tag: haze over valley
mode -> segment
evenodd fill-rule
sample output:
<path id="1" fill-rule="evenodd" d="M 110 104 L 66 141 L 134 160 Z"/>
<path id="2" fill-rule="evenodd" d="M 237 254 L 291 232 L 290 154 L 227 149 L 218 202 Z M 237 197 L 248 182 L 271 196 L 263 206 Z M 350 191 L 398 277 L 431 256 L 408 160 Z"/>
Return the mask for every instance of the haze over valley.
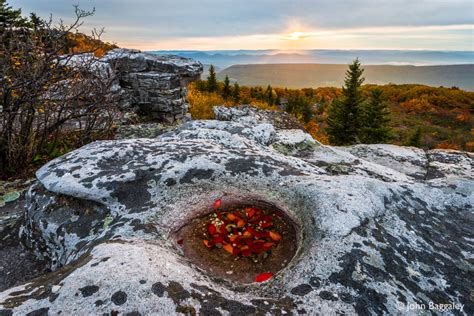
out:
<path id="1" fill-rule="evenodd" d="M 204 66 L 203 78 L 207 77 L 207 69 L 211 64 L 216 67 L 220 80 L 228 75 L 231 80 L 246 85 L 268 85 L 293 88 L 333 86 L 342 86 L 346 65 L 356 58 L 360 59 L 366 70 L 366 83 L 375 84 L 383 84 L 394 83 L 399 84 L 416 83 L 434 86 L 458 87 L 470 91 L 474 90 L 474 52 L 470 51 L 397 50 L 299 50 L 295 51 L 279 50 L 245 50 L 181 51 L 151 51 L 156 54 L 170 54 L 199 60 Z"/>

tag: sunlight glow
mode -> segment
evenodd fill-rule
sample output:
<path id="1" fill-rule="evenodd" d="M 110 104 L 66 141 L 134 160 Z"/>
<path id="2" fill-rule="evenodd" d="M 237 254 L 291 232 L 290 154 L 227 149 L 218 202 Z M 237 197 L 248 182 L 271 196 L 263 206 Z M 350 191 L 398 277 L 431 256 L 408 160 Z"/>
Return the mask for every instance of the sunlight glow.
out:
<path id="1" fill-rule="evenodd" d="M 303 32 L 296 31 L 294 32 L 293 32 L 287 35 L 286 38 L 290 40 L 298 40 L 302 39 L 304 34 Z"/>
<path id="2" fill-rule="evenodd" d="M 311 30 L 300 25 L 299 27 L 291 26 L 285 33 L 263 34 L 255 34 L 236 36 L 196 37 L 187 37 L 163 39 L 155 41 L 136 39 L 132 41 L 124 41 L 117 43 L 121 46 L 149 50 L 159 49 L 163 50 L 186 49 L 206 50 L 229 49 L 276 49 L 293 50 L 316 49 L 404 49 L 417 50 L 421 49 L 444 50 L 448 47 L 452 50 L 472 50 L 472 31 L 474 24 L 461 24 L 459 25 L 423 26 L 389 27 L 376 27 L 329 29 L 320 28 L 316 30 Z M 114 41 L 113 34 L 109 31 L 107 40 Z"/>

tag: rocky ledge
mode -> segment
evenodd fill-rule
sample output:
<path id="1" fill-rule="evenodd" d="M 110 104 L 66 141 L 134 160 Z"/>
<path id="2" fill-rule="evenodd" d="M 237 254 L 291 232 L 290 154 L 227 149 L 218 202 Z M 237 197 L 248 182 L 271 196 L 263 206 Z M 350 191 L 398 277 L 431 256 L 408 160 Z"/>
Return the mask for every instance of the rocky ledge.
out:
<path id="1" fill-rule="evenodd" d="M 238 121 L 193 121 L 153 138 L 94 142 L 50 162 L 37 172 L 38 182 L 31 187 L 27 196 L 26 222 L 21 230 L 22 235 L 40 258 L 48 260 L 54 272 L 25 284 L 0 293 L 0 314 L 84 314 L 119 313 L 124 315 L 181 313 L 206 315 L 287 314 L 404 314 L 417 306 L 433 312 L 470 315 L 474 313 L 472 272 L 474 179 L 472 154 L 454 151 L 425 151 L 413 148 L 387 145 L 362 145 L 338 148 L 322 145 L 300 130 L 277 129 L 271 124 L 256 120 L 248 122 L 239 115 Z M 179 245 L 173 238 L 173 233 L 193 218 L 210 208 L 216 198 L 266 201 L 285 211 L 298 227 L 299 241 L 297 253 L 291 262 L 270 280 L 260 283 L 243 284 L 217 278 L 195 267 L 183 256 Z"/>
<path id="2" fill-rule="evenodd" d="M 188 82 L 199 79 L 203 69 L 202 64 L 191 59 L 170 55 L 157 55 L 129 49 L 115 49 L 110 51 L 101 58 L 97 58 L 90 54 L 77 55 L 63 64 L 73 66 L 92 62 L 93 68 L 100 77 L 111 79 L 114 84 L 112 88 L 113 93 L 118 94 L 120 100 L 118 106 L 123 112 L 136 114 L 145 119 L 168 124 L 182 121 L 188 111 L 189 105 L 186 100 Z M 127 121 L 127 114 L 123 119 Z"/>

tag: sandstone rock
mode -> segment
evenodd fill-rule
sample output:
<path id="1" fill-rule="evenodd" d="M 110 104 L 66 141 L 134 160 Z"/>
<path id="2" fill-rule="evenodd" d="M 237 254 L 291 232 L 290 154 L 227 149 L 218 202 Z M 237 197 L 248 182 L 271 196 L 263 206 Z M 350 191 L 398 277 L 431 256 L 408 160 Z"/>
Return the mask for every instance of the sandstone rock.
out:
<path id="1" fill-rule="evenodd" d="M 186 87 L 189 82 L 193 80 L 199 79 L 203 69 L 201 64 L 190 59 L 169 55 L 163 56 L 144 53 L 136 50 L 120 49 L 116 49 L 108 52 L 105 56 L 100 59 L 100 62 L 109 64 L 114 71 L 119 81 L 121 87 L 125 92 L 129 105 L 137 110 L 142 115 L 163 122 L 172 123 L 183 118 L 186 113 L 188 108 L 188 104 L 185 99 L 186 93 Z"/>
<path id="2" fill-rule="evenodd" d="M 98 314 L 110 312 L 152 314 L 198 313 L 203 315 L 220 314 L 362 314 L 405 314 L 409 304 L 450 303 L 463 305 L 463 310 L 454 312 L 468 315 L 474 313 L 474 307 L 470 298 L 473 285 L 472 276 L 474 181 L 472 177 L 472 155 L 440 150 L 426 153 L 410 148 L 377 145 L 336 148 L 319 144 L 301 131 L 276 129 L 267 123 L 241 121 L 238 115 L 237 122 L 193 121 L 153 139 L 141 139 L 94 142 L 48 163 L 37 172 L 38 181 L 28 192 L 26 222 L 21 232 L 41 257 L 49 260 L 55 272 L 26 284 L 0 293 L 0 309 L 22 314 L 35 311 L 56 314 Z M 172 234 L 190 219 L 210 209 L 216 198 L 257 199 L 271 203 L 287 213 L 299 227 L 299 250 L 291 262 L 268 282 L 255 284 L 239 284 L 216 278 L 191 265 L 182 254 Z M 436 177 L 425 176 L 433 166 L 437 170 Z M 282 153 L 277 144 L 289 150 Z"/>
<path id="3" fill-rule="evenodd" d="M 246 124 L 265 123 L 269 123 L 278 129 L 303 129 L 302 125 L 292 116 L 285 112 L 267 110 L 263 110 L 250 105 L 242 105 L 233 107 L 217 106 L 213 108 L 216 120 L 240 122 Z"/>

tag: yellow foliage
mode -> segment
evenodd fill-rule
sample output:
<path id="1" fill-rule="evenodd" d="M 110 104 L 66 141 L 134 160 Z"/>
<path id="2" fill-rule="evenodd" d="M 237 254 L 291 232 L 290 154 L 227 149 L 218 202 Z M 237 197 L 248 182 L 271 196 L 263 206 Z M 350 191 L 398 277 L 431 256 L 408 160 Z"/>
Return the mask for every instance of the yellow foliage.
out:
<path id="1" fill-rule="evenodd" d="M 472 151 L 470 152 L 474 151 L 474 142 L 470 141 L 471 142 L 466 142 L 465 145 L 467 151 Z"/>
<path id="2" fill-rule="evenodd" d="M 203 92 L 198 90 L 195 83 L 191 83 L 188 88 L 188 92 L 187 99 L 190 105 L 190 112 L 193 119 L 214 119 L 213 107 L 216 106 L 230 106 L 228 107 L 239 105 L 230 101 L 226 101 L 220 94 L 216 93 Z M 267 110 L 278 110 L 277 106 L 271 105 L 263 101 L 257 100 L 251 100 L 250 104 L 259 108 Z"/>
<path id="3" fill-rule="evenodd" d="M 71 42 L 71 46 L 69 53 L 81 53 L 94 51 L 93 52 L 96 57 L 101 57 L 108 51 L 117 47 L 116 45 L 112 44 L 96 39 L 90 37 L 83 34 L 75 34 L 71 33 L 67 35 L 67 39 Z"/>
<path id="4" fill-rule="evenodd" d="M 304 129 L 316 140 L 324 144 L 329 144 L 328 138 L 327 134 L 323 131 L 317 121 L 311 119 L 308 123 L 304 124 Z"/>
<path id="5" fill-rule="evenodd" d="M 190 112 L 193 119 L 214 119 L 214 114 L 212 108 L 218 105 L 224 105 L 225 102 L 224 99 L 215 93 L 202 92 L 196 89 L 192 83 L 189 87 L 189 91 L 187 97 L 187 99 L 190 105 Z"/>
<path id="6" fill-rule="evenodd" d="M 274 105 L 270 105 L 266 102 L 258 100 L 252 100 L 251 102 L 250 100 L 250 105 L 252 105 L 261 109 L 267 110 L 271 110 L 275 111 L 278 110 L 278 107 Z"/>
<path id="7" fill-rule="evenodd" d="M 440 149 L 449 149 L 458 150 L 460 149 L 458 145 L 457 144 L 453 144 L 445 142 L 443 142 L 438 144 L 437 144 L 435 148 Z"/>

